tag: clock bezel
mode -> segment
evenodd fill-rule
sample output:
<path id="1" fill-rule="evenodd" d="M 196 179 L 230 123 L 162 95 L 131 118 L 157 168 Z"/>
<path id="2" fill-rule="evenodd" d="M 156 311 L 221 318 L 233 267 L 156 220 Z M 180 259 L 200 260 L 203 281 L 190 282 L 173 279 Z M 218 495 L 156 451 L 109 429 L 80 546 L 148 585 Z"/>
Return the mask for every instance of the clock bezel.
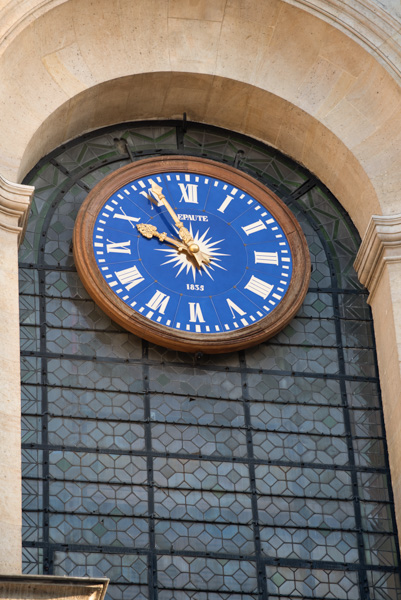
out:
<path id="1" fill-rule="evenodd" d="M 127 330 L 153 343 L 175 350 L 194 353 L 199 352 L 212 354 L 231 352 L 250 347 L 268 339 L 284 328 L 293 318 L 300 308 L 308 289 L 311 269 L 308 246 L 301 228 L 293 213 L 289 209 L 274 193 L 252 177 L 233 167 L 207 159 L 191 156 L 172 155 L 160 157 L 153 157 L 135 162 L 123 167 L 107 176 L 92 189 L 79 210 L 73 233 L 73 251 L 76 268 L 84 286 L 94 301 L 110 318 Z M 176 330 L 148 319 L 130 307 L 116 295 L 108 285 L 102 275 L 96 261 L 93 249 L 93 235 L 95 222 L 104 205 L 117 190 L 136 179 L 173 171 L 185 171 L 222 180 L 247 193 L 268 210 L 281 226 L 289 244 L 293 262 L 293 271 L 287 292 L 281 301 L 272 312 L 253 324 L 238 330 L 218 333 L 196 333 Z"/>

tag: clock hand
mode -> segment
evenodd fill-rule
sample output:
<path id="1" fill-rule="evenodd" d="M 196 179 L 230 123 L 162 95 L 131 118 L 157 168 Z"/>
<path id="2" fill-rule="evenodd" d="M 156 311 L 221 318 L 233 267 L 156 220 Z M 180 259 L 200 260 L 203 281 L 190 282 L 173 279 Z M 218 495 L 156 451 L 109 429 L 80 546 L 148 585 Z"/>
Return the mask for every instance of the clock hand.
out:
<path id="1" fill-rule="evenodd" d="M 165 241 L 177 247 L 179 251 L 185 250 L 192 254 L 189 249 L 185 243 L 179 242 L 173 238 L 169 237 L 165 232 L 162 233 L 158 232 L 156 227 L 150 224 L 140 223 L 136 225 L 138 230 L 142 235 L 148 239 L 150 239 L 153 237 L 157 237 L 161 242 Z"/>
<path id="2" fill-rule="evenodd" d="M 156 227 L 150 224 L 139 223 L 136 226 L 139 232 L 145 237 L 149 239 L 153 237 L 157 237 L 161 243 L 165 241 L 177 247 L 179 251 L 185 250 L 191 256 L 195 257 L 195 256 L 184 242 L 180 242 L 175 239 L 170 237 L 164 232 L 162 233 L 158 232 Z M 210 258 L 202 252 L 197 253 L 204 264 L 210 264 Z M 198 261 L 198 266 L 203 266 L 203 264 Z"/>
<path id="3" fill-rule="evenodd" d="M 200 248 L 195 242 L 190 233 L 179 219 L 169 203 L 166 199 L 162 192 L 162 187 L 151 179 L 149 179 L 151 186 L 150 192 L 152 192 L 153 196 L 157 198 L 159 202 L 163 204 L 169 213 L 178 229 L 178 235 L 185 244 L 187 248 L 196 261 L 199 267 L 204 263 L 209 266 L 210 262 L 210 257 L 202 252 L 200 252 Z"/>

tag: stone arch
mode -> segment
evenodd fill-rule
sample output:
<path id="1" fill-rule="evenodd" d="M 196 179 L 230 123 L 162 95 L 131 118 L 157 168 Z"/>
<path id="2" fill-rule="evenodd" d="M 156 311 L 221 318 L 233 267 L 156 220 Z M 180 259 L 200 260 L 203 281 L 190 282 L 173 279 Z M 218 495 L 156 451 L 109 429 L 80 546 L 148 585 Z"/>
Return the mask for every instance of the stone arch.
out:
<path id="1" fill-rule="evenodd" d="M 209 4 L 200 2 L 188 5 L 185 9 L 175 2 L 166 3 L 67 0 L 41 4 L 41 13 L 32 23 L 28 17 L 23 30 L 21 22 L 3 50 L 0 73 L 4 86 L 1 101 L 5 114 L 0 131 L 0 155 L 4 158 L 3 175 L 19 181 L 40 157 L 63 141 L 92 128 L 118 122 L 145 118 L 175 118 L 185 110 L 191 119 L 230 128 L 266 141 L 302 163 L 326 183 L 347 209 L 362 234 L 366 228 L 370 213 L 394 213 L 400 182 L 397 151 L 401 131 L 400 90 L 388 71 L 355 41 L 326 21 L 284 0 L 271 0 Z M 388 145 L 390 132 L 393 142 Z"/>
<path id="2" fill-rule="evenodd" d="M 188 120 L 217 126 L 242 133 L 267 143 L 295 159 L 317 175 L 340 200 L 362 234 L 367 226 L 365 215 L 381 211 L 374 188 L 358 160 L 340 139 L 322 123 L 318 121 L 305 111 L 269 92 L 248 84 L 221 77 L 200 74 L 160 72 L 135 75 L 104 82 L 82 92 L 63 104 L 42 123 L 27 145 L 21 162 L 20 175 L 27 172 L 37 161 L 37 157 L 45 155 L 50 149 L 78 136 L 82 133 L 115 123 L 158 118 L 165 119 L 180 119 L 186 113 Z M 159 92 L 154 98 L 155 86 Z M 366 210 L 361 210 L 362 202 Z"/>

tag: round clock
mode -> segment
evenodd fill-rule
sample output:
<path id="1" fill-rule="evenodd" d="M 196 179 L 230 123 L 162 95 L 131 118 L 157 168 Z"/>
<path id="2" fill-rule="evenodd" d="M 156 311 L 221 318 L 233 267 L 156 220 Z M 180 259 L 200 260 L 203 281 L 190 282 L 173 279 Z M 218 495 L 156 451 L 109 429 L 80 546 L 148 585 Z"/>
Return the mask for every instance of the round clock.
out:
<path id="1" fill-rule="evenodd" d="M 252 346 L 274 335 L 290 321 L 299 309 L 307 290 L 310 274 L 309 252 L 300 227 L 292 213 L 274 194 L 253 178 L 231 167 L 196 157 L 169 156 L 146 159 L 122 168 L 104 179 L 91 191 L 78 214 L 73 237 L 74 256 L 78 272 L 86 288 L 97 304 L 115 321 L 128 330 L 152 342 L 174 349 L 193 352 L 222 353 Z"/>

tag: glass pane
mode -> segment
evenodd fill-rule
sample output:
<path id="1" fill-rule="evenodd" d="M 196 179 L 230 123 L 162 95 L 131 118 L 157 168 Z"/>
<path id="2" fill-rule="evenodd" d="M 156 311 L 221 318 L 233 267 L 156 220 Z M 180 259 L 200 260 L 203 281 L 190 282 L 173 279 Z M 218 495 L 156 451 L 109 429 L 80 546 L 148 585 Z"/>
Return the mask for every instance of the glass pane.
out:
<path id="1" fill-rule="evenodd" d="M 90 553 L 56 551 L 54 555 L 55 572 L 59 575 L 68 575 L 78 577 L 95 577 L 93 578 L 105 577 L 110 578 L 112 583 L 124 583 L 147 584 L 147 562 L 145 557 L 129 554 L 122 554 L 116 553 L 111 554 L 94 552 Z"/>
<path id="2" fill-rule="evenodd" d="M 256 591 L 257 586 L 255 565 L 249 562 L 230 560 L 217 560 L 209 558 L 193 558 L 169 556 L 160 556 L 158 562 L 158 574 L 159 586 L 163 588 L 194 589 L 204 590 L 242 592 L 248 593 Z"/>
<path id="3" fill-rule="evenodd" d="M 360 599 L 358 585 L 358 573 L 339 570 L 327 570 L 299 568 L 271 567 L 266 567 L 267 583 L 269 592 L 273 594 L 277 593 L 296 598 L 308 597 L 315 598 L 329 598 L 335 600 L 356 600 Z"/>
<path id="4" fill-rule="evenodd" d="M 271 528 L 263 527 L 261 530 L 261 542 L 264 553 L 269 557 L 302 559 L 319 561 L 324 560 L 328 561 L 354 563 L 358 561 L 358 549 L 357 538 L 355 534 L 348 532 L 321 530 L 312 530 L 304 529 L 300 530 L 288 528 Z"/>

